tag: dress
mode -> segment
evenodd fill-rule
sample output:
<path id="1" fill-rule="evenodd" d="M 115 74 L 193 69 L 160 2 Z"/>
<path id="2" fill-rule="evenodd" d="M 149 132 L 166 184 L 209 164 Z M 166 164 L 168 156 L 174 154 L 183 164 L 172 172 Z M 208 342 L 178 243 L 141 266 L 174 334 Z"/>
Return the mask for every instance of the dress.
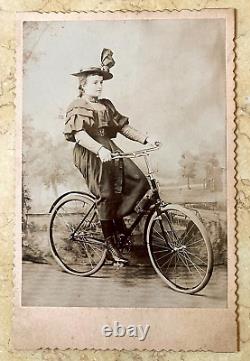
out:
<path id="1" fill-rule="evenodd" d="M 107 99 L 101 99 L 96 103 L 89 102 L 84 96 L 73 101 L 67 109 L 64 133 L 66 139 L 76 143 L 73 152 L 75 165 L 79 170 L 83 176 L 91 193 L 95 195 L 97 207 L 101 220 L 109 220 L 126 216 L 132 212 L 136 204 L 144 195 L 150 187 L 148 181 L 143 173 L 135 164 L 131 159 L 125 159 L 113 160 L 109 162 L 102 163 L 95 153 L 80 145 L 76 142 L 75 133 L 82 130 L 86 131 L 93 139 L 113 152 L 122 150 L 113 142 L 112 138 L 116 138 L 117 132 L 122 132 L 122 128 L 129 123 L 128 118 L 120 114 L 115 108 L 111 101 Z"/>

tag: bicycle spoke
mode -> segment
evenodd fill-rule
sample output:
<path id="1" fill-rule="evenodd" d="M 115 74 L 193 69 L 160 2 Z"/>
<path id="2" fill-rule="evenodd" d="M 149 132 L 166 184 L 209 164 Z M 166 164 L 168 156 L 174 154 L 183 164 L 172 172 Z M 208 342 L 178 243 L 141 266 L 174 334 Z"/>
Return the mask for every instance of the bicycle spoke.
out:
<path id="1" fill-rule="evenodd" d="M 200 272 L 201 271 L 206 273 L 206 271 L 205 271 L 199 266 L 193 262 L 188 254 L 186 254 L 187 257 L 192 265 L 197 271 L 200 275 L 201 277 L 202 278 L 203 278 L 202 274 Z M 200 268 L 200 271 L 199 270 Z"/>
<path id="2" fill-rule="evenodd" d="M 193 224 L 187 233 L 186 232 L 184 239 L 183 237 L 183 242 L 187 236 L 190 232 L 191 230 L 195 225 L 194 222 Z"/>
<path id="3" fill-rule="evenodd" d="M 173 256 L 173 253 L 170 258 L 161 265 L 163 266 L 158 265 L 162 268 L 170 261 Z M 159 265 L 158 259 L 157 262 Z"/>
<path id="4" fill-rule="evenodd" d="M 99 251 L 99 254 L 102 254 L 102 252 L 99 248 L 95 246 L 90 244 L 89 242 L 88 244 L 90 248 L 92 248 L 93 251 L 98 254 Z"/>
<path id="5" fill-rule="evenodd" d="M 90 256 L 86 246 L 83 242 L 83 244 L 81 244 L 84 248 L 87 254 L 89 260 L 91 264 L 91 267 L 93 267 L 92 261 L 92 257 Z"/>
<path id="6" fill-rule="evenodd" d="M 192 280 L 191 278 L 193 273 L 192 272 L 185 258 L 185 256 L 183 260 L 182 254 L 178 252 L 177 255 L 178 258 L 188 272 L 184 274 L 186 275 L 185 276 L 181 284 L 182 287 L 184 287 L 183 285 L 183 281 L 185 285 L 185 289 L 188 289 L 187 277 L 188 278 L 190 282 Z"/>
<path id="7" fill-rule="evenodd" d="M 152 236 L 158 240 L 158 242 L 162 241 L 166 242 L 165 239 L 161 238 L 163 237 L 160 238 L 156 235 L 155 234 Z"/>
<path id="8" fill-rule="evenodd" d="M 178 247 L 179 246 L 179 242 L 178 242 L 179 240 L 177 235 L 173 228 L 173 224 L 174 225 L 176 226 L 176 222 L 175 224 L 173 220 L 173 215 L 170 213 L 168 213 L 168 215 L 170 219 L 170 221 L 169 221 L 167 216 L 165 215 L 164 215 L 167 220 L 170 230 L 164 231 L 167 232 L 169 236 L 170 234 L 170 238 L 174 245 Z"/>
<path id="9" fill-rule="evenodd" d="M 163 268 L 166 264 L 168 264 L 169 260 L 170 262 L 173 257 L 174 253 L 173 252 L 169 259 L 165 261 L 162 265 Z M 166 256 L 170 256 L 168 255 L 170 254 L 166 255 Z M 158 258 L 158 260 L 159 260 L 159 259 Z"/>
<path id="10" fill-rule="evenodd" d="M 191 255 L 197 259 L 205 265 L 208 263 L 204 262 L 204 260 L 203 260 L 199 257 L 195 255 L 191 252 L 190 252 L 186 249 L 185 251 L 190 255 Z"/>
<path id="11" fill-rule="evenodd" d="M 175 258 L 174 256 L 175 260 L 174 271 L 175 278 L 174 276 L 175 282 L 176 284 L 176 272 L 177 262 L 176 261 L 177 255 L 176 251 L 175 253 Z"/>
<path id="12" fill-rule="evenodd" d="M 195 244 L 202 242 L 204 242 L 203 238 L 199 238 L 201 239 L 195 241 L 191 243 L 187 242 L 189 243 L 186 243 L 186 246 L 190 246 L 189 247 Z"/>
<path id="13" fill-rule="evenodd" d="M 171 250 L 172 249 L 165 244 L 159 243 L 158 241 L 154 241 L 153 246 L 162 248 Z"/>
<path id="14" fill-rule="evenodd" d="M 163 227 L 164 231 L 165 234 L 166 232 L 172 242 L 175 243 L 176 243 L 176 238 L 174 233 L 171 229 L 170 225 L 169 225 L 169 221 L 168 220 L 166 216 L 165 217 L 167 220 L 169 226 L 170 228 L 170 230 L 166 230 L 165 227 Z"/>
<path id="15" fill-rule="evenodd" d="M 104 241 L 101 237 L 100 239 L 96 238 L 96 235 L 94 239 L 93 236 L 89 234 L 88 234 L 84 237 L 86 237 L 85 242 L 85 243 L 89 243 L 87 244 L 91 243 L 93 245 L 104 247 L 105 245 Z"/>
<path id="16" fill-rule="evenodd" d="M 188 270 L 191 274 L 191 271 L 189 267 L 188 263 L 186 263 L 186 259 L 185 256 L 183 260 L 182 255 L 181 253 L 178 253 L 179 258 L 184 265 Z"/>
<path id="17" fill-rule="evenodd" d="M 166 269 L 166 274 L 170 266 L 172 260 L 175 255 L 175 251 L 170 258 L 168 263 L 168 267 Z"/>
<path id="18" fill-rule="evenodd" d="M 163 240 L 166 241 L 163 235 L 161 234 L 156 230 L 153 231 L 159 235 L 158 239 L 159 238 Z M 156 235 L 155 237 L 157 237 Z"/>
<path id="19" fill-rule="evenodd" d="M 99 259 L 100 251 L 102 253 L 99 249 L 98 251 L 92 248 L 90 244 L 89 246 L 94 254 L 93 255 L 92 259 L 95 259 L 95 264 L 96 262 L 96 258 Z M 93 256 L 97 255 L 96 256 L 96 257 Z M 99 250 L 99 254 L 98 252 Z"/>
<path id="20" fill-rule="evenodd" d="M 100 241 L 96 241 L 95 239 L 92 239 L 89 237 L 85 239 L 85 243 L 90 245 L 96 248 L 105 248 L 105 243 Z"/>
<path id="21" fill-rule="evenodd" d="M 154 254 L 157 253 L 167 252 L 164 250 L 157 250 L 159 251 L 154 251 Z"/>
<path id="22" fill-rule="evenodd" d="M 167 256 L 170 256 L 168 255 L 172 252 L 168 252 L 168 254 L 162 256 L 157 259 L 158 261 Z"/>

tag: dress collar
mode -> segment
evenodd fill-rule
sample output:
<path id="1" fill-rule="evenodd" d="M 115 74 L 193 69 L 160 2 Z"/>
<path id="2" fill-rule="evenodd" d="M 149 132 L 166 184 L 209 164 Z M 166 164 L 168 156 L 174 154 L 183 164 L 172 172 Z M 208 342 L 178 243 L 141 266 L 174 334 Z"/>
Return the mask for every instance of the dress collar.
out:
<path id="1" fill-rule="evenodd" d="M 87 102 L 94 103 L 98 103 L 99 101 L 100 100 L 96 97 L 91 97 L 86 95 L 84 96 Z"/>

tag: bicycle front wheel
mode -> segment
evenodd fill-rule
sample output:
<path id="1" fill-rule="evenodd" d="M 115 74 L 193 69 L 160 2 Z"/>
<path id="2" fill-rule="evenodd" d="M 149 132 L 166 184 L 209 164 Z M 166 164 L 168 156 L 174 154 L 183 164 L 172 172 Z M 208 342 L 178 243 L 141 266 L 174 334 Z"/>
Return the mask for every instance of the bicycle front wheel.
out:
<path id="1" fill-rule="evenodd" d="M 161 211 L 160 217 L 155 210 L 149 221 L 146 235 L 147 247 L 151 262 L 154 268 L 158 274 L 169 287 L 179 292 L 193 294 L 198 292 L 206 286 L 209 281 L 212 274 L 213 266 L 213 256 L 212 249 L 208 234 L 204 226 L 195 213 L 181 206 L 172 204 L 167 204 Z"/>
<path id="2" fill-rule="evenodd" d="M 107 250 L 103 237 L 101 227 L 96 208 L 94 199 L 87 195 L 73 195 L 65 197 L 53 210 L 50 220 L 50 247 L 53 256 L 62 269 L 71 274 L 86 276 L 93 274 L 99 270 L 105 261 Z"/>

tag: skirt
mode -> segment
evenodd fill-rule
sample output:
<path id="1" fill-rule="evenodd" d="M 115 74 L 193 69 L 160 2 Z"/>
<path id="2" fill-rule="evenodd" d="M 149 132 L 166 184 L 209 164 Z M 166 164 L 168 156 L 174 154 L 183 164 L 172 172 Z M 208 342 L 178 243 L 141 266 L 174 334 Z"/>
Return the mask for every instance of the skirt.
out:
<path id="1" fill-rule="evenodd" d="M 98 157 L 92 152 L 76 143 L 73 153 L 75 166 L 79 169 L 85 180 L 90 191 L 96 198 L 97 209 L 101 220 L 108 220 L 120 218 L 132 213 L 136 204 L 150 188 L 148 181 L 143 173 L 131 159 L 119 159 L 108 162 L 102 163 Z M 100 137 L 100 139 L 95 139 L 112 152 L 120 151 L 116 144 L 109 138 Z"/>

